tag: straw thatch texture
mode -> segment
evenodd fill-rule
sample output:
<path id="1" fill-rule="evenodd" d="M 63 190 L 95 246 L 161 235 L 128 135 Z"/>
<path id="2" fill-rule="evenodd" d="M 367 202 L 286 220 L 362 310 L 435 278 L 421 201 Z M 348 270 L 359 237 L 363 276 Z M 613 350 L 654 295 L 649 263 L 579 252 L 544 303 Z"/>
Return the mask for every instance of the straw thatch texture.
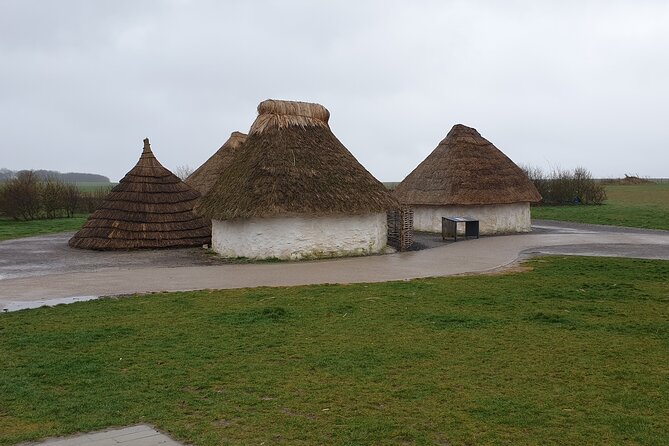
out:
<path id="1" fill-rule="evenodd" d="M 491 143 L 481 136 L 475 129 L 458 124 L 453 127 L 446 137 L 429 156 L 410 173 L 397 187 L 394 192 L 395 197 L 402 203 L 413 205 L 471 205 L 504 204 L 539 201 L 541 197 L 533 184 L 519 167 Z"/>
<path id="2" fill-rule="evenodd" d="M 385 187 L 366 170 L 332 133 L 328 125 L 329 112 L 322 105 L 299 102 L 263 101 L 258 108 L 259 115 L 252 127 L 247 139 L 227 169 L 227 174 L 222 176 L 196 207 L 196 213 L 218 220 L 241 218 L 287 216 L 384 213 L 397 204 Z"/>
<path id="3" fill-rule="evenodd" d="M 184 182 L 197 191 L 203 196 L 208 192 L 218 179 L 225 171 L 231 162 L 235 154 L 241 145 L 245 142 L 247 135 L 239 132 L 233 132 L 227 141 L 220 147 L 218 151 L 189 176 Z"/>
<path id="4" fill-rule="evenodd" d="M 69 241 L 70 247 L 101 250 L 198 246 L 210 243 L 211 229 L 208 221 L 195 215 L 192 210 L 199 193 L 192 189 L 159 163 L 152 153 L 148 139 L 145 139 L 143 152 L 138 162 L 109 194 L 99 209 L 94 212 L 81 229 Z"/>
<path id="5" fill-rule="evenodd" d="M 310 103 L 295 101 L 282 101 L 269 99 L 264 101 L 259 104 L 257 110 L 259 115 L 253 124 L 249 133 L 252 134 L 261 133 L 267 130 L 287 128 L 293 126 L 305 128 L 308 127 L 321 127 L 329 129 L 328 122 L 330 115 L 329 111 L 323 106 L 319 104 Z"/>

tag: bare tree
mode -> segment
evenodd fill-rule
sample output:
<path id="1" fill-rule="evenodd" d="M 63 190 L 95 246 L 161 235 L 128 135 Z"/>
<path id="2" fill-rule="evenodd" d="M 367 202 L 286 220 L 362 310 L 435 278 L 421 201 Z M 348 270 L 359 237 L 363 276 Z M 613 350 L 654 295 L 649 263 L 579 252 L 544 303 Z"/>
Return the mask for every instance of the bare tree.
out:
<path id="1" fill-rule="evenodd" d="M 40 184 L 40 194 L 42 209 L 46 218 L 51 219 L 62 216 L 61 212 L 65 209 L 65 184 L 55 176 L 47 176 Z"/>
<path id="2" fill-rule="evenodd" d="M 175 175 L 178 177 L 183 181 L 187 178 L 193 173 L 194 169 L 187 165 L 180 165 L 176 167 L 175 171 Z"/>
<path id="3" fill-rule="evenodd" d="M 81 193 L 81 203 L 79 207 L 83 212 L 91 213 L 98 209 L 102 204 L 109 194 L 112 188 L 111 186 L 101 186 L 89 191 Z"/>
<path id="4" fill-rule="evenodd" d="M 12 179 L 6 183 L 2 191 L 3 195 L 2 200 L 4 211 L 9 217 L 16 219 L 32 220 L 39 217 L 39 213 L 41 205 L 40 200 L 40 185 L 33 171 L 21 171 Z"/>
<path id="5" fill-rule="evenodd" d="M 81 202 L 81 193 L 79 189 L 76 185 L 71 183 L 67 183 L 64 187 L 64 202 L 65 210 L 67 217 L 73 217 L 79 206 Z"/>
<path id="6" fill-rule="evenodd" d="M 549 172 L 545 173 L 541 168 L 530 166 L 522 166 L 522 168 L 535 185 L 542 196 L 542 203 L 547 204 L 567 204 L 572 203 L 595 204 L 602 204 L 606 199 L 606 193 L 603 184 L 593 178 L 589 170 L 583 167 L 578 167 L 573 170 L 565 169 L 558 166 L 553 166 Z"/>

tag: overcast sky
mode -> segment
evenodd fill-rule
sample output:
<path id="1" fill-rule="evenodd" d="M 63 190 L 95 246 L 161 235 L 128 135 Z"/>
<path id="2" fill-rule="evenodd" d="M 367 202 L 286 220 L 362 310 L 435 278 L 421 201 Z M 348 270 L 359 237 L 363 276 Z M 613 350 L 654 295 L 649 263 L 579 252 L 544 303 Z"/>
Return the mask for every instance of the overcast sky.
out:
<path id="1" fill-rule="evenodd" d="M 138 1 L 0 0 L 0 168 L 96 172 L 117 181 L 138 161 L 144 137 L 150 137 L 156 157 L 169 169 L 182 165 L 198 167 L 236 130 L 247 132 L 256 115 L 257 103 L 268 98 L 318 102 L 330 109 L 332 131 L 366 168 L 383 181 L 400 181 L 432 151 L 455 123 L 474 127 L 516 163 L 549 168 L 587 167 L 596 177 L 620 177 L 627 173 L 650 177 L 669 177 L 669 2 L 665 1 L 307 1 Z"/>

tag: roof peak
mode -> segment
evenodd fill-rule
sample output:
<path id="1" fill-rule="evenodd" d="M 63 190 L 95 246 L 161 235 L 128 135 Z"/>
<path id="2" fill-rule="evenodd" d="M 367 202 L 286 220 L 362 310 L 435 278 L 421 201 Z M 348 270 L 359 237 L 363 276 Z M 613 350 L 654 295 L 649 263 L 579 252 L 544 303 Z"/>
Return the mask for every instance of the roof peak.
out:
<path id="1" fill-rule="evenodd" d="M 292 101 L 268 99 L 260 103 L 257 108 L 258 112 L 258 116 L 251 127 L 249 134 L 258 134 L 270 129 L 280 129 L 292 126 L 296 126 L 304 128 L 309 127 L 320 127 L 329 128 L 328 123 L 330 115 L 329 111 L 323 106 L 319 104 L 297 101 Z"/>
<path id="2" fill-rule="evenodd" d="M 149 138 L 147 137 L 148 138 L 144 138 L 143 143 L 142 157 L 149 156 L 149 154 L 152 158 L 154 156 L 151 149 Z"/>
<path id="3" fill-rule="evenodd" d="M 447 137 L 464 136 L 470 136 L 481 137 L 480 133 L 474 128 L 466 126 L 462 124 L 455 124 L 449 132 L 448 131 Z"/>

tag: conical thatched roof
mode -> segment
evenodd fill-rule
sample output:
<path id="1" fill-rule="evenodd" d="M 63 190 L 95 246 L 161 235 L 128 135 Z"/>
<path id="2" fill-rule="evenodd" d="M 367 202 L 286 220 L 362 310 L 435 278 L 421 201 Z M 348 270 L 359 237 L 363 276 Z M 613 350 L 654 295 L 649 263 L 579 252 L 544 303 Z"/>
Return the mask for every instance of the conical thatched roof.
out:
<path id="1" fill-rule="evenodd" d="M 259 115 L 251 127 L 248 138 L 230 164 L 226 172 L 196 206 L 196 213 L 215 219 L 224 220 L 237 218 L 345 214 L 363 214 L 383 212 L 395 206 L 396 202 L 383 185 L 366 170 L 332 133 L 328 125 L 329 113 L 325 107 L 312 103 L 266 100 L 257 107 Z"/>
<path id="2" fill-rule="evenodd" d="M 109 194 L 99 209 L 94 212 L 81 229 L 68 241 L 71 247 L 100 250 L 199 246 L 210 242 L 211 230 L 208 221 L 195 215 L 192 210 L 199 193 L 192 189 L 159 163 L 151 151 L 149 140 L 145 138 L 143 151 L 138 162 Z"/>
<path id="3" fill-rule="evenodd" d="M 185 181 L 189 186 L 196 190 L 203 196 L 207 193 L 227 168 L 231 162 L 234 155 L 247 138 L 246 134 L 238 132 L 233 132 L 228 140 L 220 147 L 218 151 L 189 176 Z"/>
<path id="4" fill-rule="evenodd" d="M 502 204 L 539 201 L 541 197 L 533 184 L 519 167 L 491 143 L 484 138 L 473 128 L 457 124 L 439 144 L 436 149 L 399 184 L 394 192 L 395 197 L 402 203 L 413 205 L 469 205 Z"/>

